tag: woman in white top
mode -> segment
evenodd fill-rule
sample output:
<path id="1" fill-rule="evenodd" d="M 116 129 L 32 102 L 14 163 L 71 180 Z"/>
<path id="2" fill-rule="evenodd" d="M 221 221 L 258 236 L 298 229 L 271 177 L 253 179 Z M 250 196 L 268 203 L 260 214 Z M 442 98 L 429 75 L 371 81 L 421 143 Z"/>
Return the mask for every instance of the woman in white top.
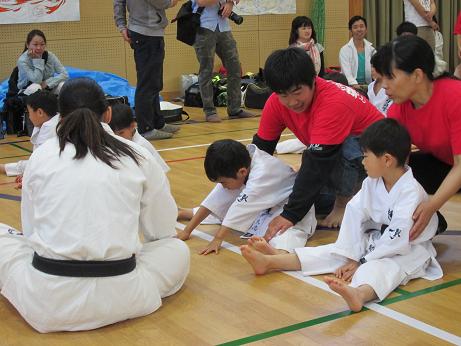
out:
<path id="1" fill-rule="evenodd" d="M 0 290 L 32 327 L 41 332 L 87 330 L 151 313 L 161 306 L 162 298 L 175 293 L 182 287 L 189 270 L 189 249 L 182 241 L 174 238 L 177 208 L 169 189 L 167 179 L 160 166 L 145 149 L 132 142 L 106 132 L 99 121 L 110 121 L 111 109 L 106 103 L 102 89 L 93 80 L 82 78 L 68 81 L 61 90 L 59 105 L 62 118 L 57 130 L 57 137 L 51 139 L 34 151 L 24 174 L 21 206 L 23 235 L 2 224 L 0 228 Z"/>
<path id="2" fill-rule="evenodd" d="M 304 16 L 298 16 L 293 20 L 290 34 L 289 43 L 289 47 L 298 47 L 304 50 L 311 58 L 314 64 L 316 74 L 321 77 L 325 74 L 324 65 L 324 55 L 323 53 L 325 49 L 317 40 L 316 34 L 312 20 L 308 17 Z"/>
<path id="3" fill-rule="evenodd" d="M 367 32 L 367 24 L 366 19 L 360 16 L 354 16 L 349 21 L 348 25 L 352 35 L 352 37 L 349 42 L 340 49 L 339 56 L 341 71 L 348 79 L 349 86 L 357 89 L 361 89 L 361 86 L 369 84 L 372 80 L 371 75 L 371 67 L 370 62 L 371 56 L 375 53 L 375 49 L 369 41 L 365 39 Z"/>

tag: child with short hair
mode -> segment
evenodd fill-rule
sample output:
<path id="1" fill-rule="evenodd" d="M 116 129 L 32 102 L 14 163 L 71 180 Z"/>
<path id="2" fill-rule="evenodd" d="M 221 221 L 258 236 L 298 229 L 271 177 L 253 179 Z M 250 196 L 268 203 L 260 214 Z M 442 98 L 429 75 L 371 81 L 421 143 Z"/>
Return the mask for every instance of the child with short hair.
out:
<path id="1" fill-rule="evenodd" d="M 191 233 L 203 220 L 211 214 L 223 221 L 214 238 L 200 253 L 206 255 L 213 252 L 217 253 L 226 234 L 232 229 L 241 232 L 247 237 L 264 235 L 270 221 L 280 213 L 292 190 L 296 175 L 292 168 L 277 158 L 270 155 L 251 144 L 246 147 L 235 140 L 226 139 L 216 141 L 210 145 L 207 151 L 204 164 L 206 173 L 209 180 L 218 183 L 205 199 L 196 213 L 183 231 L 178 232 L 178 238 L 185 240 L 189 239 Z M 306 241 L 315 232 L 316 222 L 313 206 L 305 217 L 284 233 L 276 236 L 269 243 L 260 241 L 260 238 L 250 239 L 250 243 L 268 253 L 282 253 L 291 252 L 294 248 L 305 246 Z"/>
<path id="2" fill-rule="evenodd" d="M 385 90 L 382 85 L 383 83 L 382 79 L 382 75 L 376 71 L 375 66 L 379 66 L 381 63 L 382 55 L 378 52 L 371 57 L 370 63 L 371 65 L 371 70 L 373 82 L 368 85 L 368 90 L 367 95 L 370 102 L 385 116 L 387 116 L 387 111 L 392 104 L 393 103 L 392 99 L 388 97 Z"/>
<path id="3" fill-rule="evenodd" d="M 347 205 L 337 241 L 333 244 L 295 249 L 295 254 L 273 255 L 266 255 L 249 245 L 241 246 L 242 254 L 252 266 L 256 274 L 262 274 L 276 270 L 301 270 L 304 275 L 312 275 L 334 273 L 334 277 L 328 276 L 324 278 L 329 287 L 342 296 L 353 311 L 360 311 L 365 303 L 377 299 L 382 300 L 398 286 L 406 284 L 409 280 L 422 277 L 431 280 L 441 278 L 443 274 L 441 267 L 435 258 L 436 252 L 431 240 L 439 227 L 446 227 L 443 219 L 434 214 L 425 230 L 417 239 L 409 241 L 410 230 L 414 222 L 412 216 L 418 205 L 429 198 L 421 185 L 414 178 L 410 167 L 405 164 L 410 152 L 411 141 L 407 130 L 393 119 L 383 119 L 369 126 L 363 133 L 359 141 L 364 151 L 363 164 L 369 176 L 363 181 L 361 189 Z"/>
<path id="4" fill-rule="evenodd" d="M 140 145 L 148 150 L 159 164 L 164 172 L 167 173 L 170 169 L 169 167 L 150 142 L 138 133 L 136 120 L 132 110 L 127 104 L 115 104 L 111 106 L 112 110 L 112 117 L 109 125 L 116 135 L 132 141 Z"/>
<path id="5" fill-rule="evenodd" d="M 38 91 L 33 94 L 29 95 L 25 100 L 30 120 L 34 126 L 34 128 L 30 140 L 33 145 L 33 150 L 37 149 L 42 144 L 48 139 L 56 136 L 56 127 L 59 122 L 60 118 L 57 114 L 58 109 L 57 96 L 49 91 Z M 5 174 L 8 176 L 20 176 L 23 174 L 28 161 L 26 160 L 22 160 L 15 163 L 0 164 L 0 172 Z"/>

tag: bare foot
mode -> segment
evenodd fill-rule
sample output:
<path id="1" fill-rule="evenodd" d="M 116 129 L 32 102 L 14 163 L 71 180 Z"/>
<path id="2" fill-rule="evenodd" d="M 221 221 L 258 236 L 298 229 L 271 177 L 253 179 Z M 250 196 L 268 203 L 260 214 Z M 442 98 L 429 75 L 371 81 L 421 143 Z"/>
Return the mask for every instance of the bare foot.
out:
<path id="1" fill-rule="evenodd" d="M 254 248 L 256 250 L 266 255 L 271 255 L 280 254 L 279 250 L 270 245 L 264 238 L 256 236 L 252 236 L 249 240 L 248 238 L 248 244 Z"/>
<path id="2" fill-rule="evenodd" d="M 362 308 L 364 303 L 361 297 L 359 290 L 355 288 L 349 286 L 343 281 L 335 277 L 325 276 L 324 281 L 328 284 L 331 289 L 341 295 L 348 305 L 350 309 L 355 312 L 359 312 Z"/>
<path id="3" fill-rule="evenodd" d="M 267 273 L 269 268 L 268 267 L 268 261 L 265 255 L 258 251 L 257 251 L 250 246 L 248 245 L 242 245 L 240 248 L 241 252 L 243 256 L 249 263 L 253 268 L 254 271 L 256 275 L 261 275 Z"/>
<path id="4" fill-rule="evenodd" d="M 178 215 L 177 220 L 188 220 L 188 221 L 192 219 L 193 215 L 193 213 L 192 209 L 190 209 L 178 208 Z"/>
<path id="5" fill-rule="evenodd" d="M 334 208 L 333 209 L 327 217 L 319 222 L 319 226 L 331 228 L 338 228 L 341 224 L 344 214 L 347 203 L 350 199 L 349 197 L 339 196 L 337 196 L 335 202 Z"/>

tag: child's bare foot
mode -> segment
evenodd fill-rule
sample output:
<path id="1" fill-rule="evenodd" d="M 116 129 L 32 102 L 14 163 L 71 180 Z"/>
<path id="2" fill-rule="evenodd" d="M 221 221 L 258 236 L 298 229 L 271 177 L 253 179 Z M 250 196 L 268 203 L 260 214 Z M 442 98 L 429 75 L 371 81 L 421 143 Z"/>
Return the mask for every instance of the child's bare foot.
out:
<path id="1" fill-rule="evenodd" d="M 177 220 L 187 220 L 187 221 L 191 220 L 193 216 L 193 212 L 192 209 L 190 209 L 178 208 L 178 215 Z"/>
<path id="2" fill-rule="evenodd" d="M 324 281 L 328 284 L 331 289 L 341 295 L 348 305 L 351 311 L 357 312 L 361 310 L 364 303 L 361 297 L 360 291 L 356 288 L 350 287 L 343 281 L 335 277 L 325 276 Z"/>
<path id="3" fill-rule="evenodd" d="M 264 238 L 256 236 L 252 237 L 248 239 L 248 244 L 254 248 L 256 250 L 266 255 L 273 255 L 281 253 L 275 248 L 268 243 Z"/>
<path id="4" fill-rule="evenodd" d="M 256 275 L 261 275 L 267 273 L 269 265 L 266 255 L 254 249 L 248 245 L 241 245 L 240 249 L 243 256 L 249 263 L 253 268 Z"/>
<path id="5" fill-rule="evenodd" d="M 336 228 L 340 227 L 344 214 L 346 205 L 350 198 L 348 197 L 341 196 L 337 196 L 335 202 L 333 210 L 330 213 L 325 219 L 320 221 L 319 226 L 331 228 Z"/>

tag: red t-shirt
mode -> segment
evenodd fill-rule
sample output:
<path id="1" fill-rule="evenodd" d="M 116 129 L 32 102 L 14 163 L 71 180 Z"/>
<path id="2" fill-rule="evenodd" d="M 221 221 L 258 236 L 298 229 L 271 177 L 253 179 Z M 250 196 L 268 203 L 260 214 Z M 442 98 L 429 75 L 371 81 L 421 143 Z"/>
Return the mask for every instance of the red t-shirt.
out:
<path id="1" fill-rule="evenodd" d="M 456 35 L 461 35 L 461 10 L 458 15 L 456 23 L 455 22 L 454 33 Z"/>
<path id="2" fill-rule="evenodd" d="M 440 160 L 448 164 L 453 165 L 453 155 L 461 155 L 461 82 L 459 81 L 447 78 L 443 78 L 433 82 L 433 93 L 429 101 L 424 105 L 418 109 L 414 109 L 413 105 L 410 100 L 400 105 L 394 103 L 389 109 L 387 113 L 388 117 L 397 119 L 400 123 L 406 127 L 410 134 L 413 143 L 422 151 L 431 154 Z"/>
<path id="3" fill-rule="evenodd" d="M 264 106 L 257 135 L 264 140 L 270 141 L 278 139 L 285 128 L 289 128 L 301 142 L 308 146 L 314 144 L 334 145 L 343 143 L 349 135 L 360 135 L 364 129 L 374 122 L 384 117 L 367 99 L 351 88 L 317 77 L 315 81 L 314 95 L 310 106 L 303 113 L 297 113 L 286 108 L 279 100 L 278 96 L 274 92 Z"/>

